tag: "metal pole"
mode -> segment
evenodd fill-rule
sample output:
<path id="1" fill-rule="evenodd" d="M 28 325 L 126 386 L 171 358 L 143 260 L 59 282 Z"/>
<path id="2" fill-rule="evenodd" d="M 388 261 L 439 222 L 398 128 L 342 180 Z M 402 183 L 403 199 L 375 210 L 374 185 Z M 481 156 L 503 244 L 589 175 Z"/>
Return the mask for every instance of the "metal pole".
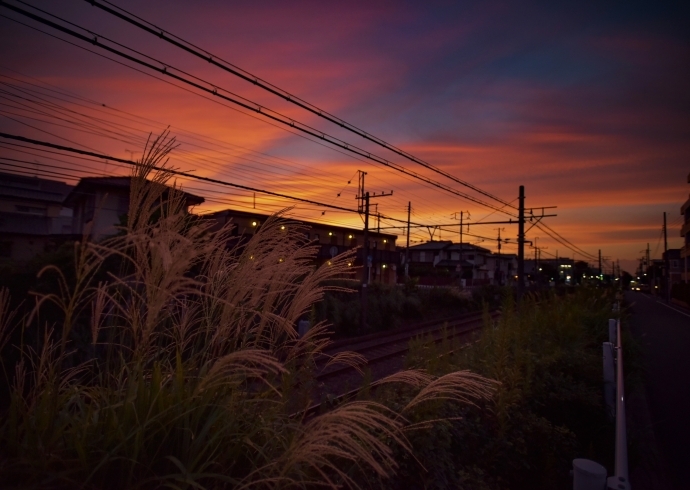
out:
<path id="1" fill-rule="evenodd" d="M 524 186 L 519 186 L 519 206 L 518 227 L 519 225 L 518 234 L 518 256 L 517 273 L 518 279 L 517 290 L 518 300 L 521 299 L 524 293 L 524 220 L 524 201 L 525 197 L 524 192 Z"/>

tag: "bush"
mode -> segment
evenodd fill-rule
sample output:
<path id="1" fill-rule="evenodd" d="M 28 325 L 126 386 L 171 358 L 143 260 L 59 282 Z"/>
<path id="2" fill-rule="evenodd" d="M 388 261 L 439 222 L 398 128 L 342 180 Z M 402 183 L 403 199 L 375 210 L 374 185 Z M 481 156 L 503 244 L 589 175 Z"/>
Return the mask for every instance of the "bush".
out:
<path id="1" fill-rule="evenodd" d="M 407 368 L 422 369 L 438 375 L 462 369 L 469 369 L 500 382 L 496 397 L 485 403 L 473 406 L 443 405 L 424 415 L 427 419 L 439 417 L 446 421 L 430 431 L 409 435 L 413 453 L 427 471 L 420 472 L 409 456 L 401 455 L 403 463 L 396 479 L 385 484 L 383 488 L 453 488 L 518 489 L 563 488 L 573 486 L 569 474 L 573 458 L 584 457 L 612 466 L 615 425 L 608 419 L 602 404 L 601 343 L 607 339 L 607 325 L 613 298 L 611 291 L 580 288 L 575 295 L 541 297 L 538 303 L 530 299 L 516 306 L 511 295 L 506 295 L 502 308 L 502 316 L 495 322 L 486 315 L 481 341 L 468 348 L 451 338 L 440 344 L 421 338 L 412 344 L 407 363 Z"/>

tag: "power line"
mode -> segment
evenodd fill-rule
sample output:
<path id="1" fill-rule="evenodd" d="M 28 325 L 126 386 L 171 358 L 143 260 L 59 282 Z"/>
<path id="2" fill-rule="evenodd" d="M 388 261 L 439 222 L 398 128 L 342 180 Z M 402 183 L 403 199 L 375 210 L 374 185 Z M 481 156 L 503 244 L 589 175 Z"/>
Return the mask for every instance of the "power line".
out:
<path id="1" fill-rule="evenodd" d="M 25 4 L 54 18 L 83 30 L 94 36 L 90 38 L 80 33 L 33 13 L 12 5 L 2 2 L 0 6 L 4 6 L 15 12 L 83 41 L 90 43 L 116 55 L 179 81 L 261 115 L 272 120 L 320 139 L 354 154 L 408 175 L 472 202 L 508 214 L 508 212 L 495 206 L 410 170 L 379 156 L 295 120 L 280 113 L 264 107 L 245 98 L 223 89 L 218 86 L 170 65 L 110 39 L 38 8 Z M 163 66 L 158 67 L 133 55 L 121 51 L 102 42 L 103 39 L 149 59 Z M 189 80 L 184 75 L 191 77 L 198 81 Z"/>
<path id="2" fill-rule="evenodd" d="M 270 83 L 175 35 L 169 33 L 159 27 L 106 0 L 114 9 L 107 6 L 95 0 L 85 0 L 91 4 L 183 50 L 206 61 L 215 66 L 273 94 L 351 132 L 360 136 L 409 160 L 500 203 L 515 208 L 509 203 L 420 159 L 405 151 L 380 139 L 324 110 L 317 107 L 294 95 Z"/>
<path id="3" fill-rule="evenodd" d="M 570 250 L 581 255 L 590 260 L 598 260 L 598 257 L 588 253 L 576 246 L 571 243 L 564 238 L 553 230 L 545 225 L 543 229 L 538 223 L 536 226 L 554 240 Z"/>
<path id="4" fill-rule="evenodd" d="M 541 222 L 536 223 L 536 227 L 550 236 L 555 240 L 568 248 L 572 251 L 578 253 L 591 259 L 592 260 L 598 260 L 598 257 L 578 247 L 558 233 L 545 223 Z"/>
<path id="5" fill-rule="evenodd" d="M 293 201 L 305 203 L 346 212 L 359 214 L 359 210 L 324 203 L 317 201 L 298 197 L 257 188 L 192 174 L 172 169 L 153 166 L 152 169 L 166 172 L 172 175 L 177 175 L 204 182 L 231 187 L 264 194 Z M 51 148 L 72 153 L 94 157 L 105 160 L 118 162 L 131 166 L 136 166 L 141 165 L 136 162 L 95 152 L 73 148 L 11 134 L 0 132 L 0 137 L 15 141 L 19 141 L 43 147 Z M 389 216 L 381 215 L 382 219 L 398 222 L 406 222 L 408 221 L 395 218 Z M 419 223 L 412 223 L 416 225 L 422 225 Z"/>
<path id="6" fill-rule="evenodd" d="M 262 120 L 255 116 L 237 109 L 224 103 L 220 100 L 207 97 L 200 93 L 195 92 L 183 86 L 175 84 L 169 81 L 109 57 L 51 34 L 8 17 L 1 16 L 19 24 L 85 51 L 113 62 L 142 74 L 190 93 L 209 101 L 254 119 L 260 120 L 265 123 L 333 151 L 347 156 L 361 162 L 370 163 L 365 160 L 339 150 L 339 149 L 322 143 L 299 133 L 294 132 L 285 127 L 273 124 L 269 121 Z M 72 97 L 102 107 L 146 121 L 158 122 L 157 121 L 126 112 L 87 98 L 57 90 L 47 89 L 47 90 L 58 93 L 67 97 Z M 282 161 L 282 159 L 241 147 L 244 150 L 270 157 Z M 199 138 L 198 133 L 191 132 L 187 130 L 182 129 L 183 133 L 192 134 L 192 138 Z M 417 196 L 416 200 L 433 204 L 429 200 L 424 197 Z M 402 174 L 403 179 L 411 181 L 416 180 L 407 175 Z M 401 190 L 397 185 L 385 183 L 396 189 Z M 433 187 L 425 182 L 421 182 L 423 186 L 431 188 Z M 117 116 L 128 120 L 132 120 L 122 116 Z M 16 70 L 9 69 L 17 74 Z M 371 177 L 376 178 L 372 173 Z"/>
<path id="7" fill-rule="evenodd" d="M 89 110 L 94 110 L 94 109 L 81 104 L 75 104 L 82 109 L 82 111 L 74 110 L 61 104 L 67 103 L 74 104 L 74 103 L 53 95 L 46 94 L 31 88 L 26 88 L 0 81 L 0 85 L 5 85 L 9 90 L 4 90 L 0 89 L 0 99 L 6 99 L 12 101 L 16 98 L 24 102 L 15 102 L 23 108 L 21 109 L 32 114 L 38 113 L 47 117 L 53 117 L 60 121 L 64 121 L 69 124 L 74 124 L 77 131 L 83 131 L 89 134 L 95 134 L 129 144 L 142 145 L 147 138 L 143 135 L 148 133 L 148 131 L 117 122 L 112 122 L 83 112 L 84 109 Z M 193 161 L 188 158 L 180 157 L 179 153 L 193 155 L 197 154 L 179 148 L 176 152 L 178 160 L 188 161 L 190 163 L 195 163 L 199 160 L 212 167 L 225 168 L 225 160 L 221 160 L 214 161 L 213 157 L 196 157 Z M 87 102 L 96 106 L 95 110 L 100 113 L 111 115 L 103 109 L 104 104 L 89 100 Z M 261 162 L 242 156 L 240 159 L 278 169 L 279 167 L 270 163 Z M 321 180 L 324 184 L 319 186 L 319 190 L 329 186 L 334 189 L 334 195 L 336 188 L 332 187 L 333 183 L 333 178 L 329 176 L 330 180 Z M 47 121 L 44 122 L 63 127 L 72 127 Z M 233 166 L 233 175 L 238 174 L 238 166 Z M 245 170 L 254 172 L 258 170 L 252 166 Z M 425 202 L 432 203 L 423 197 L 415 199 Z M 50 111 L 54 111 L 66 117 L 56 116 Z M 20 80 L 4 75 L 0 75 L 19 82 Z M 91 128 L 97 128 L 97 131 L 103 131 L 106 133 L 93 132 Z M 52 102 L 51 98 L 55 98 L 61 103 Z M 33 109 L 33 105 L 29 104 L 36 104 L 40 109 Z M 338 194 L 341 194 L 344 188 L 338 188 Z M 15 94 L 12 90 L 20 92 L 21 95 Z M 234 155 L 228 155 L 233 159 L 238 158 Z M 52 92 L 62 93 L 62 92 L 46 89 Z M 292 175 L 298 174 L 305 175 L 295 171 Z M 388 182 L 380 181 L 387 185 L 391 185 Z M 207 147 L 202 146 L 200 147 L 210 151 Z M 395 184 L 390 186 L 399 189 Z M 310 172 L 310 182 L 313 180 Z M 374 180 L 378 180 L 373 173 Z M 33 84 L 28 84 L 34 87 L 38 87 Z M 227 154 L 221 151 L 222 156 Z M 244 164 L 240 164 L 239 167 L 244 167 Z M 213 145 L 218 146 L 216 143 L 210 143 Z M 5 113 L 15 114 L 8 111 Z M 126 120 L 132 121 L 131 117 Z M 185 140 L 180 140 L 181 144 Z M 0 105 L 4 105 L 1 101 Z"/>

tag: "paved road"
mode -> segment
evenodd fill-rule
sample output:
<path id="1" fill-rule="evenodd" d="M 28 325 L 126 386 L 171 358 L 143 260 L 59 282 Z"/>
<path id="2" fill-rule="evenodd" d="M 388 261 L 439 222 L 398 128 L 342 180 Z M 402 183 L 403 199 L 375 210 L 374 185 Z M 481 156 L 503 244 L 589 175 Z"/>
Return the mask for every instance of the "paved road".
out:
<path id="1" fill-rule="evenodd" d="M 677 490 L 690 488 L 690 311 L 661 302 L 645 294 L 628 292 L 625 299 L 632 305 L 631 332 L 640 342 L 645 357 L 647 398 L 651 426 L 670 478 Z"/>

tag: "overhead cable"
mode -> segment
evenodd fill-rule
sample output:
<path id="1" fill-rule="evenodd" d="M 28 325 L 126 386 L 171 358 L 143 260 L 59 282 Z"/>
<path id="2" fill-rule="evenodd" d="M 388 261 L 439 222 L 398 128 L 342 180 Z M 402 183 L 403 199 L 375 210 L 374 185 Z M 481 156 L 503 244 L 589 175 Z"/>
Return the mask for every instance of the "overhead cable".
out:
<path id="1" fill-rule="evenodd" d="M 482 206 L 512 215 L 503 209 L 462 192 L 403 167 L 393 162 L 309 126 L 224 89 L 219 89 L 216 85 L 194 76 L 163 62 L 118 43 L 85 28 L 77 27 L 91 34 L 92 38 L 33 13 L 3 1 L 0 5 L 59 31 L 99 47 L 111 53 L 184 83 L 263 116 L 267 118 L 320 139 L 354 154 L 390 168 Z M 162 66 L 156 65 L 103 43 L 104 39 L 110 42 L 124 47 L 133 53 L 145 57 Z M 47 14 L 61 21 L 76 25 L 53 14 Z M 187 78 L 193 77 L 196 81 Z"/>
<path id="2" fill-rule="evenodd" d="M 336 125 L 430 170 L 472 190 L 509 207 L 515 208 L 512 204 L 429 163 L 395 146 L 292 94 L 203 49 L 175 35 L 171 34 L 154 24 L 139 17 L 109 1 L 85 0 L 90 4 L 99 8 L 189 53 L 206 61 L 215 66 L 306 110 Z"/>

